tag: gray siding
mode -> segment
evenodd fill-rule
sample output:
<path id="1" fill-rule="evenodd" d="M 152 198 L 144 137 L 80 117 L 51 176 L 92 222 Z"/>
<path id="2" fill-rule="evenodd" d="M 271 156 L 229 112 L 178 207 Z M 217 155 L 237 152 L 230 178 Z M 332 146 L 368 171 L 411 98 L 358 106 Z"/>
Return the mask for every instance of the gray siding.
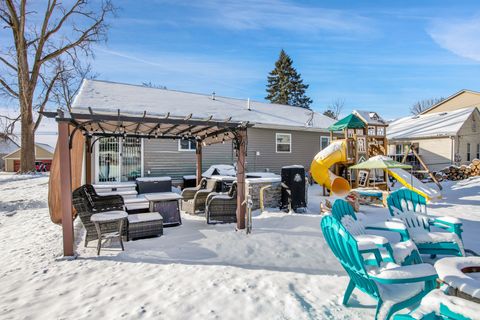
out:
<path id="1" fill-rule="evenodd" d="M 178 141 L 155 139 L 144 140 L 144 176 L 170 176 L 175 180 L 180 180 L 183 175 L 191 175 L 195 174 L 196 166 L 196 156 L 194 151 L 178 151 Z M 203 171 L 207 170 L 213 164 L 233 164 L 232 143 L 227 142 L 203 147 Z"/>
<path id="2" fill-rule="evenodd" d="M 320 150 L 320 136 L 329 136 L 329 133 L 325 133 L 301 131 L 296 131 L 277 129 L 270 129 L 250 128 L 248 131 L 248 144 L 247 165 L 248 171 L 263 171 L 268 170 L 275 173 L 280 173 L 282 167 L 289 165 L 303 165 L 308 172 L 312 159 Z M 276 133 L 290 133 L 292 138 L 291 153 L 276 153 Z M 260 155 L 256 156 L 256 151 L 260 152 Z"/>
<path id="3" fill-rule="evenodd" d="M 328 133 L 270 129 L 248 128 L 247 170 L 251 172 L 268 170 L 275 173 L 280 173 L 282 167 L 288 165 L 303 165 L 308 172 L 313 156 L 320 151 L 320 136 L 329 136 Z M 170 176 L 175 180 L 181 180 L 183 175 L 194 175 L 196 166 L 195 151 L 178 151 L 178 141 L 156 139 L 144 140 L 144 176 Z M 207 170 L 213 164 L 233 164 L 236 160 L 231 141 L 203 147 L 203 171 Z M 291 153 L 276 153 L 276 133 L 290 133 L 292 137 Z M 261 154 L 256 155 L 257 151 Z"/>

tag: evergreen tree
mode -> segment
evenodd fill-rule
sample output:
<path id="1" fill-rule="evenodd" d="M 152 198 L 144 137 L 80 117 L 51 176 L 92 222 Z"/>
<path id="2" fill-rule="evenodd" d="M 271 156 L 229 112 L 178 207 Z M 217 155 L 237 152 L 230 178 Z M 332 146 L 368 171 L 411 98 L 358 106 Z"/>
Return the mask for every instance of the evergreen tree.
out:
<path id="1" fill-rule="evenodd" d="M 282 48 L 278 59 L 275 64 L 275 69 L 270 72 L 268 77 L 267 92 L 268 94 L 266 99 L 273 103 L 284 104 L 310 109 L 310 105 L 313 101 L 305 93 L 309 86 L 303 83 L 301 76 L 292 65 L 293 63 L 292 59 L 287 55 Z"/>

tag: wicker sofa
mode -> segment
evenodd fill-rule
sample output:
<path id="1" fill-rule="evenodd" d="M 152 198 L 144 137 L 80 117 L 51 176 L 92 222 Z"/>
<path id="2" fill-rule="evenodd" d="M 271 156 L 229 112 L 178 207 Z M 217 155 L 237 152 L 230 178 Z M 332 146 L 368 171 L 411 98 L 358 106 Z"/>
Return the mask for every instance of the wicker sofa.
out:
<path id="1" fill-rule="evenodd" d="M 185 188 L 182 192 L 182 210 L 190 214 L 194 214 L 199 211 L 205 211 L 205 203 L 208 195 L 216 190 L 219 181 L 214 179 L 209 179 L 203 178 L 198 186 L 194 188 Z"/>
<path id="2" fill-rule="evenodd" d="M 98 235 L 94 224 L 90 219 L 93 214 L 103 212 L 118 210 L 124 210 L 124 202 L 122 196 L 115 195 L 107 196 L 99 196 L 95 191 L 94 187 L 88 184 L 80 187 L 73 191 L 72 197 L 73 205 L 86 230 L 85 242 L 85 246 L 87 246 L 88 242 L 94 240 L 98 240 Z M 112 223 L 102 223 L 101 226 L 102 233 L 118 232 L 118 225 L 117 221 Z M 127 232 L 128 226 L 126 222 L 123 225 L 122 236 L 127 236 Z"/>
<path id="3" fill-rule="evenodd" d="M 206 201 L 206 206 L 205 213 L 208 224 L 225 223 L 234 223 L 238 220 L 236 219 L 237 203 L 237 184 L 235 181 L 230 188 L 229 192 L 225 193 L 210 193 Z"/>

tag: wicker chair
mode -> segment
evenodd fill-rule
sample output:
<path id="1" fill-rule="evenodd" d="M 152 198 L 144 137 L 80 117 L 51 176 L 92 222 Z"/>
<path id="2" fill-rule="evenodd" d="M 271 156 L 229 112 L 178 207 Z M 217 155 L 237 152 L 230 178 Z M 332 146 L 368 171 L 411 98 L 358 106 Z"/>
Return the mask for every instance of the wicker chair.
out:
<path id="1" fill-rule="evenodd" d="M 225 223 L 234 223 L 238 220 L 236 219 L 237 201 L 237 184 L 238 183 L 234 182 L 231 187 L 228 193 L 212 193 L 207 197 L 205 213 L 208 224 Z"/>
<path id="2" fill-rule="evenodd" d="M 198 211 L 205 211 L 205 203 L 207 198 L 209 194 L 215 191 L 217 186 L 218 180 L 211 179 L 207 179 L 203 178 L 198 186 L 194 188 L 187 188 L 182 191 L 182 208 L 185 212 L 190 214 L 194 214 Z"/>
<path id="3" fill-rule="evenodd" d="M 73 197 L 73 205 L 86 230 L 85 245 L 87 247 L 88 242 L 94 240 L 98 240 L 98 235 L 94 223 L 89 220 L 91 216 L 96 213 L 117 210 L 124 210 L 123 198 L 120 196 L 98 196 L 91 185 L 83 185 L 75 190 L 72 195 Z M 112 223 L 102 223 L 101 226 L 102 233 L 118 232 L 118 222 Z M 123 237 L 127 235 L 128 224 L 124 222 L 122 233 Z M 91 193 L 92 189 L 96 193 Z"/>

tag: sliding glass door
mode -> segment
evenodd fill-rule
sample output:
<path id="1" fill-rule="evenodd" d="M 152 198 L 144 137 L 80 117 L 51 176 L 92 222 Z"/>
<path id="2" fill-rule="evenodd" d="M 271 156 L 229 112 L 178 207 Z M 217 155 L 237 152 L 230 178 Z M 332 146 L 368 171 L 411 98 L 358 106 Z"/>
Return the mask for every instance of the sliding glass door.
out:
<path id="1" fill-rule="evenodd" d="M 96 144 L 96 182 L 100 183 L 111 182 L 122 182 L 133 181 L 138 177 L 142 176 L 142 143 L 141 139 L 129 137 L 125 138 L 110 137 L 106 138 L 101 138 Z"/>

